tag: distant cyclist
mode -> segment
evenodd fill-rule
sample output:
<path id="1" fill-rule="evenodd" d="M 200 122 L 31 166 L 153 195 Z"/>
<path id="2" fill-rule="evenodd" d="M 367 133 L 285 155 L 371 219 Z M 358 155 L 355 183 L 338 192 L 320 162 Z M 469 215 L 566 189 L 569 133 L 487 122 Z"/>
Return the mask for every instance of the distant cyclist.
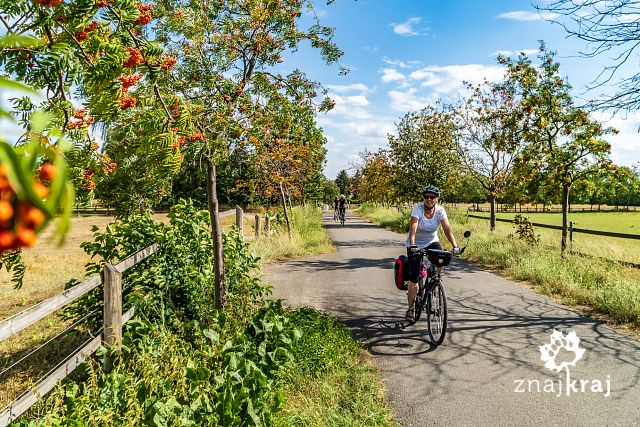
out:
<path id="1" fill-rule="evenodd" d="M 405 314 L 406 321 L 414 321 L 413 305 L 418 291 L 419 272 L 422 256 L 418 250 L 422 249 L 438 249 L 442 250 L 437 233 L 440 224 L 455 253 L 460 252 L 450 226 L 446 212 L 443 206 L 437 204 L 440 196 L 440 190 L 432 185 L 423 188 L 422 193 L 424 201 L 414 207 L 410 220 L 410 227 L 406 241 L 407 255 L 409 262 L 410 278 L 408 286 L 408 308 Z"/>
<path id="2" fill-rule="evenodd" d="M 344 215 L 346 211 L 346 199 L 344 195 L 341 195 L 338 203 L 339 211 L 340 215 Z"/>

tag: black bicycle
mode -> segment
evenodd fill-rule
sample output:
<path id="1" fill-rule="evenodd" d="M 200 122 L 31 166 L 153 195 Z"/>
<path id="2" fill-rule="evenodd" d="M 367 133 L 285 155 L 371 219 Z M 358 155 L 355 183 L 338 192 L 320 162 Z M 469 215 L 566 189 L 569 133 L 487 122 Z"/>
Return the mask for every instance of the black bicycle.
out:
<path id="1" fill-rule="evenodd" d="M 454 255 L 452 252 L 434 249 L 421 249 L 420 253 L 427 258 L 428 261 L 425 284 L 425 277 L 420 277 L 419 282 L 419 288 L 414 305 L 414 322 L 417 322 L 421 316 L 423 308 L 427 315 L 427 323 L 429 335 L 432 342 L 435 346 L 442 344 L 445 336 L 447 325 L 447 308 L 446 293 L 442 281 L 440 268 L 449 265 L 450 262 Z M 466 231 L 463 236 L 467 238 L 471 235 L 471 231 Z M 466 248 L 465 245 L 456 256 L 462 254 Z"/>
<path id="2" fill-rule="evenodd" d="M 339 208 L 339 220 L 342 226 L 343 225 L 345 224 L 345 218 L 346 208 Z"/>

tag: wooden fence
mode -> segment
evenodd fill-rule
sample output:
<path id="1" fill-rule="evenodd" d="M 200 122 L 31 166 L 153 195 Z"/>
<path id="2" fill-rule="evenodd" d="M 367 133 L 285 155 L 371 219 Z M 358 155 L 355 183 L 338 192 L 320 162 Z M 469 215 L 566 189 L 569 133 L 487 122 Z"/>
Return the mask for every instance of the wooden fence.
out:
<path id="1" fill-rule="evenodd" d="M 573 222 L 569 222 L 568 230 L 569 232 L 569 241 L 571 246 L 573 242 L 573 233 L 580 233 L 601 236 L 629 239 L 640 240 L 640 234 L 631 234 L 611 232 L 600 231 L 577 228 L 573 227 Z M 605 260 L 615 262 L 627 266 L 640 269 L 640 264 L 606 258 L 600 258 Z M 538 223 L 531 223 L 532 226 L 556 230 L 562 230 L 561 226 Z M 489 220 L 489 216 L 484 216 L 471 214 L 467 214 L 468 217 Z M 589 258 L 593 258 L 596 256 L 573 251 L 577 255 Z M 501 222 L 513 223 L 513 220 L 498 218 L 496 218 L 496 221 Z"/>
<path id="2" fill-rule="evenodd" d="M 41 398 L 51 391 L 57 382 L 66 378 L 78 366 L 94 353 L 103 343 L 121 349 L 122 341 L 122 326 L 132 318 L 135 312 L 135 306 L 122 313 L 122 273 L 155 253 L 158 249 L 158 244 L 153 244 L 115 265 L 105 264 L 101 275 L 94 275 L 75 286 L 0 322 L 0 343 L 28 327 L 83 296 L 104 283 L 103 327 L 97 333 L 51 370 L 30 389 L 24 392 L 0 412 L 0 427 L 4 427 L 15 420 Z M 220 218 L 236 214 L 236 223 L 242 232 L 243 226 L 243 218 L 255 219 L 255 238 L 259 238 L 261 231 L 261 216 L 245 214 L 240 207 L 220 213 Z M 104 359 L 104 369 L 109 372 L 112 367 L 112 358 L 107 354 Z M 270 223 L 272 218 L 266 214 L 264 230 L 267 236 L 270 232 Z"/>

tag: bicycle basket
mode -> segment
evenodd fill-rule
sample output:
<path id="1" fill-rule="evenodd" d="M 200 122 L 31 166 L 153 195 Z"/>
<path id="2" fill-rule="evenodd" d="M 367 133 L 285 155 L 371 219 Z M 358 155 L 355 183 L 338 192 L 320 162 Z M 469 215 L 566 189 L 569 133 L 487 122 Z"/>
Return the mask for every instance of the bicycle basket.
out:
<path id="1" fill-rule="evenodd" d="M 453 256 L 451 252 L 443 250 L 431 249 L 427 249 L 427 257 L 429 261 L 437 267 L 441 267 L 449 265 L 450 262 Z"/>

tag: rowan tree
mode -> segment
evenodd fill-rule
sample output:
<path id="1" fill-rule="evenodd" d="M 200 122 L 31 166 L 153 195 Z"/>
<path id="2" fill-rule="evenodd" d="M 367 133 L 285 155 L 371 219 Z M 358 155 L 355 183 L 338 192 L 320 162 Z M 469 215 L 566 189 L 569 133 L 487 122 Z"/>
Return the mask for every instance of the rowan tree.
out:
<path id="1" fill-rule="evenodd" d="M 454 116 L 458 127 L 459 141 L 455 146 L 466 174 L 476 179 L 485 191 L 490 203 L 490 227 L 493 232 L 496 223 L 495 208 L 496 200 L 511 180 L 515 161 L 523 146 L 520 125 L 522 114 L 519 101 L 513 88 L 508 84 L 495 84 L 487 82 L 475 87 L 468 86 L 472 93 L 456 106 Z"/>
<path id="2" fill-rule="evenodd" d="M 554 60 L 555 54 L 547 49 L 541 42 L 538 58 L 540 62 L 538 66 L 534 66 L 526 55 L 522 54 L 516 59 L 501 58 L 501 62 L 507 67 L 506 80 L 516 87 L 522 99 L 523 116 L 522 133 L 527 146 L 515 162 L 519 180 L 532 182 L 538 191 L 546 187 L 561 200 L 563 213 L 561 247 L 563 254 L 566 247 L 569 194 L 573 185 L 580 180 L 587 179 L 605 168 L 614 168 L 608 156 L 610 152 L 610 144 L 603 139 L 606 135 L 616 132 L 614 128 L 606 128 L 600 123 L 590 118 L 587 111 L 575 106 L 570 92 L 572 87 L 559 73 L 559 63 Z"/>
<path id="3" fill-rule="evenodd" d="M 342 54 L 332 42 L 333 29 L 319 25 L 315 14 L 306 12 L 312 9 L 312 2 L 305 0 L 207 0 L 196 2 L 181 0 L 166 0 L 159 3 L 158 12 L 163 17 L 156 29 L 157 38 L 179 59 L 170 79 L 164 80 L 164 86 L 175 89 L 191 103 L 190 110 L 194 122 L 205 137 L 190 148 L 190 156 L 203 159 L 207 169 L 207 184 L 214 250 L 216 303 L 220 309 L 226 301 L 221 229 L 218 215 L 217 164 L 240 144 L 259 96 L 282 91 L 300 102 L 316 98 L 319 85 L 297 70 L 284 75 L 278 65 L 294 52 L 302 41 L 309 41 L 314 48 L 318 48 L 325 62 L 336 62 Z M 326 99 L 320 102 L 320 108 L 327 109 L 333 105 Z"/>

